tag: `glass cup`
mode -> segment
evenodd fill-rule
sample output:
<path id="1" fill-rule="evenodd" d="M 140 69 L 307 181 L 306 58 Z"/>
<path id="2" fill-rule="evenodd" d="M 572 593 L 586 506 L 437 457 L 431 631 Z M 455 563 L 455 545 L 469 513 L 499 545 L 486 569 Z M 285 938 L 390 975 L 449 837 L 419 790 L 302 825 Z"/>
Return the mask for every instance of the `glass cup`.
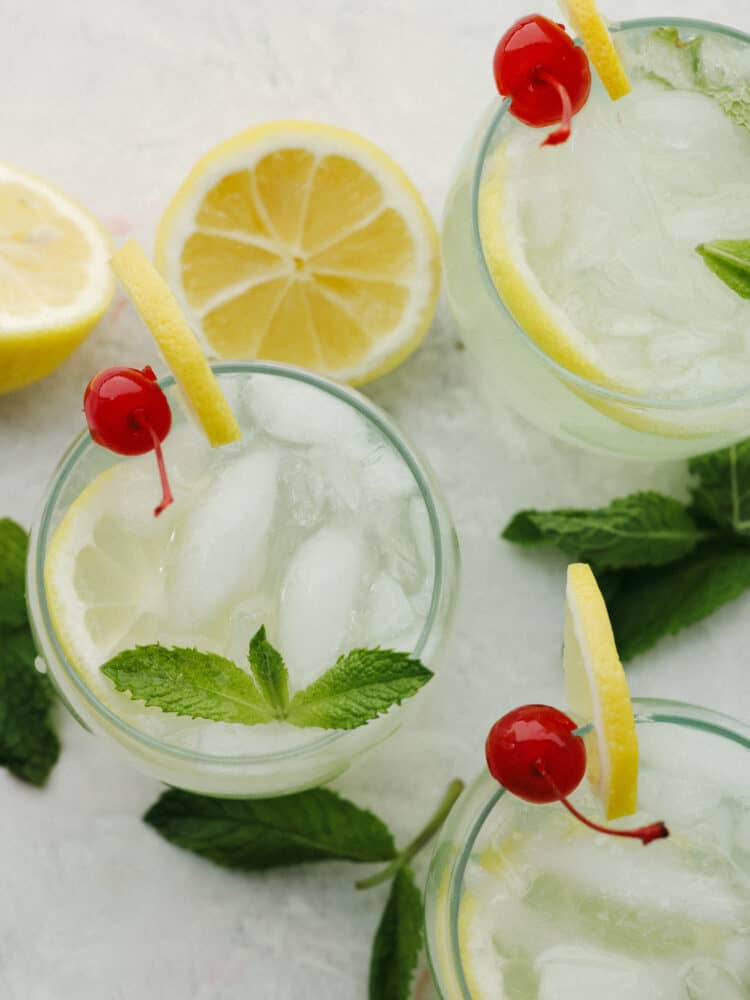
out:
<path id="1" fill-rule="evenodd" d="M 136 768 L 170 785 L 211 795 L 252 797 L 284 794 L 326 782 L 345 771 L 355 756 L 386 737 L 408 717 L 413 698 L 370 724 L 349 732 L 332 731 L 323 735 L 311 730 L 309 740 L 280 751 L 235 755 L 197 752 L 142 732 L 117 714 L 91 690 L 65 654 L 50 613 L 44 584 L 45 562 L 52 537 L 66 512 L 93 478 L 123 459 L 96 445 L 86 431 L 72 443 L 56 469 L 31 532 L 27 579 L 29 614 L 40 658 L 37 664 L 49 674 L 66 706 L 83 726 L 121 750 Z M 291 366 L 261 362 L 214 364 L 213 369 L 230 401 L 253 375 L 266 375 L 303 384 L 345 403 L 364 418 L 371 433 L 381 436 L 410 471 L 428 514 L 434 567 L 429 608 L 411 654 L 434 667 L 451 618 L 457 584 L 458 564 L 457 540 L 447 508 L 423 461 L 418 458 L 388 417 L 361 394 Z M 173 433 L 189 420 L 185 405 L 175 405 L 181 397 L 172 376 L 159 380 L 172 404 Z"/>
<path id="2" fill-rule="evenodd" d="M 644 784 L 648 797 L 671 829 L 671 839 L 683 838 L 698 829 L 701 837 L 688 848 L 694 852 L 718 844 L 730 857 L 728 864 L 742 874 L 748 916 L 750 912 L 750 794 L 747 781 L 750 770 L 750 726 L 715 712 L 683 703 L 656 699 L 635 699 L 634 706 L 640 744 L 642 800 Z M 425 896 L 426 946 L 435 986 L 441 1000 L 496 1000 L 505 993 L 471 991 L 476 973 L 466 965 L 464 949 L 471 904 L 466 872 L 492 842 L 492 835 L 502 828 L 503 841 L 518 838 L 522 844 L 568 816 L 560 805 L 524 806 L 484 772 L 463 794 L 443 828 L 432 859 Z M 595 864 L 610 857 L 615 844 L 626 843 L 638 852 L 630 857 L 637 870 L 640 865 L 658 892 L 662 864 L 665 896 L 674 873 L 672 860 L 655 844 L 647 847 L 595 834 L 580 826 L 584 835 L 593 839 L 583 845 L 590 853 L 590 877 L 595 878 Z M 668 920 L 690 919 L 690 905 L 683 901 L 685 913 L 669 911 L 669 901 L 652 901 L 658 923 L 653 936 L 667 940 Z M 750 928 L 740 920 L 734 930 L 743 936 L 735 946 L 735 958 L 744 966 L 742 989 L 750 988 Z M 565 914 L 549 914 L 540 898 L 530 905 L 530 919 L 551 919 L 565 925 Z M 536 963 L 541 952 L 557 942 L 535 940 L 531 932 L 527 952 Z M 524 993 L 523 988 L 511 994 L 515 1000 L 536 1000 L 536 992 Z M 541 892 L 538 885 L 511 890 L 513 894 Z M 627 887 L 639 905 L 639 888 L 634 879 Z M 701 796 L 692 801 L 690 794 L 701 780 Z M 617 925 L 618 916 L 610 907 L 605 918 Z M 609 972 L 610 996 L 616 996 L 616 983 Z M 607 901 L 589 886 L 590 894 L 602 905 Z M 734 828 L 727 830 L 726 812 L 734 816 Z M 539 860 L 544 866 L 544 844 L 540 841 Z M 668 794 L 659 795 L 666 775 Z M 508 873 L 501 867 L 496 877 L 501 880 Z M 591 844 L 599 837 L 596 858 Z M 711 1000 L 724 996 L 717 987 Z M 513 868 L 512 847 L 506 865 Z M 748 994 L 728 992 L 727 999 Z M 576 939 L 565 944 L 565 948 L 577 947 Z M 637 824 L 624 819 L 624 828 Z M 644 992 L 643 997 L 666 994 Z M 530 817 L 536 826 L 523 825 Z M 706 970 L 699 967 L 695 975 L 703 975 Z M 560 898 L 565 889 L 554 890 Z M 660 933 L 658 920 L 665 921 Z M 558 837 L 557 826 L 550 837 Z M 568 856 L 568 867 L 576 867 Z"/>
<path id="3" fill-rule="evenodd" d="M 447 295 L 456 320 L 492 401 L 507 402 L 532 424 L 571 443 L 605 453 L 648 460 L 680 459 L 724 446 L 750 434 L 750 386 L 743 385 L 724 395 L 697 394 L 685 399 L 647 398 L 613 390 L 570 371 L 543 351 L 514 318 L 492 280 L 481 241 L 478 208 L 485 168 L 509 127 L 520 127 L 508 112 L 508 99 L 499 104 L 495 101 L 482 118 L 465 151 L 445 205 L 442 232 L 442 247 Z M 681 18 L 632 20 L 608 25 L 616 40 L 634 41 L 659 27 L 673 26 L 686 35 L 715 35 L 748 51 L 745 65 L 750 57 L 750 36 L 715 24 Z M 599 87 L 590 100 L 608 100 Z"/>

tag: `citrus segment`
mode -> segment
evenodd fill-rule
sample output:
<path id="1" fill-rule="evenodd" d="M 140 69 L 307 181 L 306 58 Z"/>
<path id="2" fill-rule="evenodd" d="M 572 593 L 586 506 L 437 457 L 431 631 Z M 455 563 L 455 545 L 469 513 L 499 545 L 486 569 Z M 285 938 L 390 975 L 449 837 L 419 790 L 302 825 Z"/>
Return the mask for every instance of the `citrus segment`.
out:
<path id="1" fill-rule="evenodd" d="M 576 33 L 582 41 L 588 55 L 608 93 L 612 100 L 617 100 L 630 92 L 631 86 L 619 55 L 615 47 L 605 21 L 598 9 L 595 0 L 561 0 L 561 7 Z"/>
<path id="2" fill-rule="evenodd" d="M 198 341 L 188 325 L 172 293 L 136 242 L 131 240 L 125 243 L 112 258 L 111 265 L 155 339 L 170 368 L 192 407 L 212 446 L 216 447 L 239 439 L 242 435 L 237 421 L 208 364 Z"/>
<path id="3" fill-rule="evenodd" d="M 583 724 L 592 723 L 594 728 L 585 737 L 587 749 L 587 774 L 609 820 L 634 813 L 637 809 L 638 747 L 633 710 L 625 674 L 619 658 L 606 606 L 591 568 L 586 564 L 573 564 L 568 567 L 564 645 L 564 668 L 568 706 L 576 720 Z"/>
<path id="4" fill-rule="evenodd" d="M 432 320 L 439 284 L 438 239 L 429 213 L 406 176 L 381 150 L 351 132 L 313 123 L 288 121 L 252 128 L 219 146 L 198 163 L 163 215 L 157 238 L 156 261 L 209 354 L 221 357 L 272 359 L 305 366 L 342 381 L 361 383 L 389 371 L 419 345 Z"/>
<path id="5" fill-rule="evenodd" d="M 113 281 L 107 264 L 110 251 L 109 237 L 92 217 L 63 194 L 42 181 L 10 166 L 0 164 L 0 394 L 31 383 L 52 371 L 79 345 L 105 312 L 113 296 Z"/>

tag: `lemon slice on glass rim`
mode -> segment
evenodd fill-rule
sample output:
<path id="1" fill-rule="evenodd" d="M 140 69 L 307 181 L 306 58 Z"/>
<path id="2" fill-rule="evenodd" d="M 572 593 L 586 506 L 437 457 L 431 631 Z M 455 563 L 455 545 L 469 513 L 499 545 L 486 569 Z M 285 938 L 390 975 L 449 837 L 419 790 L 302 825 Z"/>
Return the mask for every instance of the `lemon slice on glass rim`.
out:
<path id="1" fill-rule="evenodd" d="M 559 5 L 563 13 L 580 39 L 606 90 L 612 100 L 617 100 L 629 93 L 631 88 L 628 78 L 607 26 L 607 22 L 600 12 L 595 0 L 559 0 Z"/>

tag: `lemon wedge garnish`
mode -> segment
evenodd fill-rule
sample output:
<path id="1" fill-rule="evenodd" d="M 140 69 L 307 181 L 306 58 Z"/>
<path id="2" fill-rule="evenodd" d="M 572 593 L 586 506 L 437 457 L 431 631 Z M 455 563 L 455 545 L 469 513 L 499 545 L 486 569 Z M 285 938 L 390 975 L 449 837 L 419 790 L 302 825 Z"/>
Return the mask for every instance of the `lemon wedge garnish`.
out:
<path id="1" fill-rule="evenodd" d="M 432 320 L 439 286 L 439 246 L 434 224 L 421 198 L 403 171 L 381 150 L 352 132 L 312 122 L 280 121 L 251 128 L 217 147 L 198 162 L 165 212 L 158 230 L 155 259 L 209 355 L 224 358 L 263 358 L 300 365 L 346 383 L 362 383 L 390 370 L 418 347 Z"/>
<path id="2" fill-rule="evenodd" d="M 91 216 L 66 196 L 43 181 L 8 165 L 0 164 L 0 395 L 27 385 L 52 372 L 79 346 L 101 317 L 111 302 L 114 286 L 107 262 L 111 251 L 108 235 Z"/>
<path id="3" fill-rule="evenodd" d="M 573 564 L 568 567 L 563 659 L 568 707 L 577 721 L 583 724 L 591 723 L 594 729 L 585 736 L 587 752 L 587 776 L 609 820 L 634 813 L 637 807 L 639 753 L 633 709 L 625 674 L 616 648 L 614 636 L 606 606 L 591 568 L 586 564 Z"/>
<path id="4" fill-rule="evenodd" d="M 560 0 L 560 6 L 575 32 L 582 41 L 587 53 L 611 99 L 616 100 L 628 94 L 631 89 L 630 83 L 605 21 L 598 8 L 595 0 Z"/>
<path id="5" fill-rule="evenodd" d="M 177 381 L 192 407 L 212 446 L 220 446 L 239 439 L 242 435 L 239 426 L 226 398 L 222 392 L 196 337 L 190 328 L 173 294 L 137 243 L 131 240 L 125 243 L 112 258 L 112 268 L 127 291 L 158 345 Z"/>

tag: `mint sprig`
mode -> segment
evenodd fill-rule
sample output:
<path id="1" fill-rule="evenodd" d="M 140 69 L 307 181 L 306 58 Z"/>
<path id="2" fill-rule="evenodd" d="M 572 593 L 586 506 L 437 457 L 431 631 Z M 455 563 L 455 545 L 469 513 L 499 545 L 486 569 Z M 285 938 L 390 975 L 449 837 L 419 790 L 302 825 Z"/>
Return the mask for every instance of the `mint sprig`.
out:
<path id="1" fill-rule="evenodd" d="M 423 939 L 423 920 L 422 895 L 409 868 L 402 868 L 397 873 L 392 883 L 390 893 L 375 936 L 370 964 L 368 1000 L 409 1000 Z"/>
<path id="2" fill-rule="evenodd" d="M 651 492 L 635 493 L 598 510 L 574 509 L 519 512 L 502 532 L 505 539 L 519 545 L 554 545 L 573 558 L 589 561 L 595 569 L 610 615 L 620 655 L 624 662 L 646 651 L 661 639 L 703 619 L 750 588 L 750 439 L 731 447 L 690 459 L 689 470 L 693 477 L 691 506 Z"/>
<path id="3" fill-rule="evenodd" d="M 696 251 L 703 259 L 706 265 L 726 284 L 737 294 L 746 299 L 750 299 L 750 240 L 726 240 L 719 239 L 696 246 Z"/>
<path id="4" fill-rule="evenodd" d="M 25 572 L 28 544 L 28 535 L 20 526 L 10 519 L 2 518 L 0 522 L 0 630 L 21 628 L 27 625 L 27 612 L 25 598 Z"/>
<path id="5" fill-rule="evenodd" d="M 133 699 L 174 714 L 215 721 L 253 725 L 275 721 L 286 721 L 294 726 L 346 730 L 362 726 L 414 694 L 432 678 L 432 673 L 417 660 L 405 653 L 379 649 L 357 649 L 339 658 L 336 664 L 315 681 L 289 699 L 287 670 L 281 655 L 270 643 L 262 626 L 250 642 L 249 657 L 252 676 L 225 657 L 192 649 L 154 645 L 141 646 L 117 654 L 100 668 L 120 692 L 129 692 Z"/>

